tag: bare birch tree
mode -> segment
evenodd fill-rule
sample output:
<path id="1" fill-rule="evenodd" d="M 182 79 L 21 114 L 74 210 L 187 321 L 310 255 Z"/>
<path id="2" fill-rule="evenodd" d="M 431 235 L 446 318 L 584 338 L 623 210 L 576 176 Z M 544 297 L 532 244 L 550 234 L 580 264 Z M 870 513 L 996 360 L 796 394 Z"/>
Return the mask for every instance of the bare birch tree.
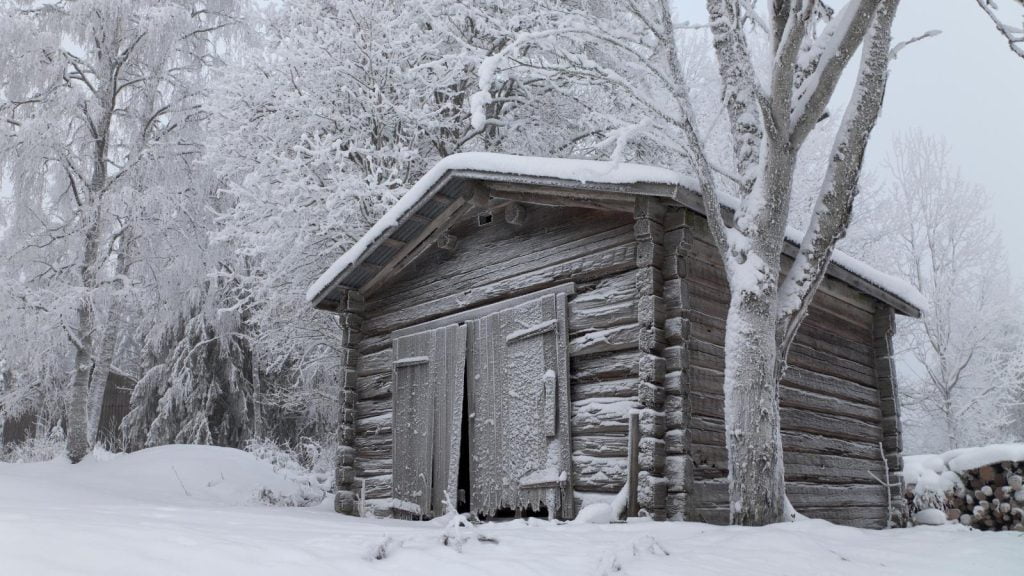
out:
<path id="1" fill-rule="evenodd" d="M 709 120 L 698 113 L 693 103 L 708 86 L 690 84 L 680 49 L 687 24 L 674 19 L 670 0 L 630 0 L 622 5 L 591 2 L 616 16 L 602 22 L 577 16 L 564 19 L 549 31 L 524 33 L 481 64 L 481 91 L 473 96 L 475 127 L 487 120 L 482 105 L 491 101 L 491 87 L 502 78 L 539 70 L 539 76 L 571 82 L 616 86 L 634 119 L 621 121 L 615 132 L 619 140 L 649 139 L 677 153 L 672 163 L 697 177 L 712 235 L 725 268 L 731 295 L 725 346 L 725 420 L 729 467 L 731 523 L 756 526 L 783 520 L 786 501 L 779 414 L 779 382 L 786 368 L 786 355 L 829 264 L 836 242 L 843 237 L 849 224 L 866 146 L 881 109 L 891 58 L 891 28 L 899 0 L 852 0 L 835 12 L 817 0 L 775 0 L 768 3 L 767 19 L 749 1 L 707 0 L 708 22 L 721 85 L 716 102 L 726 118 L 731 151 L 721 156 L 709 142 Z M 855 73 L 855 84 L 835 138 L 810 219 L 794 263 L 784 272 L 782 254 L 786 239 L 798 155 L 826 111 L 841 76 L 859 49 L 862 55 Z M 762 62 L 752 55 L 753 38 L 766 33 L 767 53 Z M 548 39 L 579 38 L 577 50 Z M 729 210 L 719 203 L 732 194 L 736 197 Z"/>
<path id="2" fill-rule="evenodd" d="M 225 2 L 210 2 L 194 7 L 191 2 L 57 1 L 30 4 L 7 0 L 0 4 L 4 16 L 0 44 L 5 65 L 0 68 L 0 109 L 4 122 L 0 151 L 0 166 L 10 174 L 14 197 L 14 225 L 3 237 L 12 255 L 3 264 L 17 279 L 13 288 L 22 294 L 26 313 L 49 316 L 70 344 L 72 375 L 67 406 L 68 457 L 76 463 L 90 451 L 99 407 L 112 361 L 125 292 L 124 276 L 131 264 L 128 251 L 140 229 L 131 224 L 171 205 L 161 194 L 171 174 L 187 181 L 181 169 L 196 152 L 195 143 L 180 135 L 197 120 L 189 81 L 206 62 L 211 34 L 223 25 Z M 113 305 L 100 307 L 104 299 Z"/>
<path id="3" fill-rule="evenodd" d="M 967 181 L 952 163 L 948 146 L 942 139 L 914 131 L 896 138 L 886 163 L 888 182 L 880 193 L 873 220 L 864 222 L 857 235 L 881 239 L 868 248 L 867 257 L 910 281 L 929 302 L 920 319 L 902 319 L 895 345 L 906 353 L 901 391 L 907 446 L 916 451 L 940 452 L 969 445 L 999 442 L 1007 418 L 1003 406 L 1018 385 L 1014 359 L 1021 341 L 1021 304 L 998 232 L 988 208 L 990 198 L 984 189 Z"/>

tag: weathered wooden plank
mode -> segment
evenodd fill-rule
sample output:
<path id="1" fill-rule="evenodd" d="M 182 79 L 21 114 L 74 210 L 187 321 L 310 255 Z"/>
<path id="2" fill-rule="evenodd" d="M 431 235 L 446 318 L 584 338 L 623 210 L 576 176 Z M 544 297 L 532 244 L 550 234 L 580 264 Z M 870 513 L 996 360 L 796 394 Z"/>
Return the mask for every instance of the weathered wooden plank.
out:
<path id="1" fill-rule="evenodd" d="M 823 296 L 842 302 L 841 308 L 847 310 L 853 315 L 872 314 L 874 305 L 874 299 L 843 283 L 831 278 L 825 278 L 818 292 Z M 704 227 L 697 225 L 692 226 L 691 244 L 689 248 L 689 254 L 692 259 L 716 267 L 721 267 L 717 249 L 713 246 L 710 236 L 706 233 L 706 222 Z M 782 259 L 782 274 L 787 273 L 792 262 L 792 258 L 784 255 Z M 816 295 L 815 301 L 819 299 Z"/>
<path id="2" fill-rule="evenodd" d="M 383 399 L 377 398 L 370 400 L 361 400 L 356 402 L 356 410 L 357 418 L 367 418 L 391 413 L 392 409 L 392 402 L 390 398 Z"/>
<path id="3" fill-rule="evenodd" d="M 628 450 L 627 436 L 620 434 L 608 434 L 606 435 L 579 435 L 573 437 L 573 457 L 582 456 L 607 458 L 606 457 L 626 458 Z"/>
<path id="4" fill-rule="evenodd" d="M 391 275 L 398 273 L 415 259 L 417 255 L 430 248 L 436 233 L 442 230 L 449 219 L 456 216 L 459 212 L 464 212 L 472 207 L 465 206 L 466 201 L 460 198 L 448 201 L 441 196 L 435 196 L 431 201 L 438 202 L 448 202 L 448 204 L 440 214 L 431 218 L 426 218 L 419 214 L 414 212 L 407 215 L 406 219 L 424 218 L 423 227 L 415 238 L 408 242 L 393 256 L 384 264 L 374 277 L 368 280 L 361 288 L 362 292 L 367 295 L 372 294 L 376 287 L 387 280 Z"/>
<path id="5" fill-rule="evenodd" d="M 789 364 L 809 371 L 841 379 L 848 380 L 867 387 L 874 387 L 875 381 L 873 374 L 865 373 L 868 369 L 862 366 L 849 363 L 840 359 L 805 350 L 795 343 L 789 357 Z M 710 369 L 720 371 L 724 371 L 724 349 L 719 345 L 705 341 L 698 334 L 691 337 L 689 344 L 691 353 L 690 358 L 691 364 Z M 850 367 L 856 365 L 856 369 Z"/>
<path id="6" fill-rule="evenodd" d="M 790 354 L 791 359 L 796 355 L 807 351 L 818 356 L 826 355 L 836 358 L 844 367 L 859 367 L 860 371 L 865 372 L 873 365 L 873 351 L 869 341 L 852 341 L 818 328 L 813 322 L 804 322 L 795 339 L 795 345 Z M 726 323 L 724 317 L 724 310 L 715 310 L 695 297 L 692 302 L 694 309 L 689 312 L 688 317 L 691 321 L 691 331 L 706 341 L 721 345 L 724 341 Z"/>
<path id="7" fill-rule="evenodd" d="M 879 452 L 877 444 L 869 441 L 861 441 L 845 440 L 819 434 L 812 434 L 798 431 L 782 430 L 781 434 L 785 451 L 811 453 L 842 456 L 871 460 L 879 458 Z M 707 420 L 699 417 L 694 426 L 687 431 L 690 441 L 705 445 L 718 446 L 725 446 L 724 428 L 720 420 Z"/>
<path id="8" fill-rule="evenodd" d="M 635 398 L 637 394 L 638 380 L 634 378 L 629 379 L 607 380 L 593 382 L 579 383 L 572 386 L 571 391 L 571 397 L 573 401 L 581 401 L 590 399 L 613 398 Z"/>
<path id="9" fill-rule="evenodd" d="M 639 326 L 633 323 L 582 334 L 569 340 L 569 350 L 570 356 L 575 357 L 632 349 L 636 349 L 639 330 Z"/>
<path id="10" fill-rule="evenodd" d="M 824 414 L 833 414 L 858 419 L 870 423 L 879 424 L 881 420 L 881 412 L 877 405 L 858 403 L 826 394 L 820 394 L 792 387 L 784 381 L 780 387 L 780 405 L 784 407 L 807 410 Z M 695 367 L 690 370 L 690 380 L 691 392 L 698 392 L 707 397 L 722 398 L 723 377 L 721 373 L 703 368 Z"/>
<path id="11" fill-rule="evenodd" d="M 863 484 L 878 483 L 872 474 L 880 478 L 884 477 L 884 467 L 880 460 L 869 460 L 840 456 L 792 452 L 784 452 L 784 462 L 787 481 L 800 482 L 840 484 Z M 727 452 L 724 446 L 717 445 L 711 446 L 692 442 L 692 458 L 696 465 L 714 468 L 723 472 L 727 470 L 728 462 Z"/>
<path id="12" fill-rule="evenodd" d="M 631 240 L 631 222 L 618 215 L 587 211 L 587 218 L 581 225 L 580 212 L 554 209 L 536 210 L 527 226 L 494 226 L 479 228 L 474 217 L 451 227 L 453 233 L 464 239 L 454 257 L 433 256 L 423 258 L 404 273 L 391 281 L 388 290 L 367 302 L 368 308 L 384 313 L 392 312 L 409 304 L 431 301 L 445 294 L 506 279 L 563 261 L 575 259 Z M 496 259 L 494 254 L 501 254 L 502 258 Z"/>
<path id="13" fill-rule="evenodd" d="M 358 376 L 368 376 L 392 371 L 392 349 L 389 347 L 376 353 L 361 355 L 358 360 L 357 369 Z"/>
<path id="14" fill-rule="evenodd" d="M 626 482 L 628 464 L 626 458 L 608 457 L 573 456 L 573 479 L 576 490 L 591 492 L 617 493 Z"/>
<path id="15" fill-rule="evenodd" d="M 607 354 L 576 358 L 572 359 L 570 376 L 573 386 L 583 383 L 615 379 L 634 377 L 638 375 L 638 361 L 639 351 L 631 350 Z"/>
<path id="16" fill-rule="evenodd" d="M 620 398 L 596 398 L 592 399 L 572 402 L 572 432 L 573 436 L 593 434 L 605 434 L 626 433 L 628 429 L 628 415 L 631 410 L 641 408 L 635 400 Z"/>
<path id="17" fill-rule="evenodd" d="M 362 477 L 379 476 L 387 474 L 389 475 L 393 473 L 393 462 L 389 454 L 387 457 L 365 456 L 361 454 L 357 460 L 355 468 L 357 477 Z M 358 482 L 353 485 L 358 490 L 359 486 Z"/>
<path id="18" fill-rule="evenodd" d="M 886 494 L 885 488 L 878 484 L 818 484 L 787 481 L 786 492 L 794 506 L 801 512 L 805 509 L 813 508 L 880 507 L 885 505 Z M 728 483 L 721 480 L 705 480 L 694 484 L 695 501 L 698 506 L 713 506 L 728 505 Z"/>
<path id="19" fill-rule="evenodd" d="M 391 374 L 388 372 L 381 372 L 367 376 L 361 376 L 356 379 L 356 390 L 357 396 L 359 401 L 384 398 L 390 398 L 391 392 Z"/>
<path id="20" fill-rule="evenodd" d="M 462 309 L 483 305 L 502 299 L 521 295 L 544 287 L 571 281 L 589 280 L 629 269 L 634 266 L 636 247 L 635 242 L 611 247 L 577 258 L 484 285 L 453 292 L 432 301 L 418 304 L 412 304 L 389 313 L 368 313 L 363 326 L 364 333 L 373 334 L 394 330 L 417 323 L 451 314 Z"/>
<path id="21" fill-rule="evenodd" d="M 355 422 L 355 431 L 358 436 L 366 435 L 385 434 L 390 435 L 392 432 L 392 413 L 388 413 L 377 416 L 357 419 Z"/>
<path id="22" fill-rule="evenodd" d="M 392 333 L 392 338 L 453 324 L 460 324 L 486 316 L 503 310 L 512 307 L 532 301 L 543 296 L 561 294 L 573 294 L 575 290 L 573 282 L 553 286 L 483 306 L 462 310 L 451 315 L 445 316 L 397 330 Z"/>
<path id="23" fill-rule="evenodd" d="M 615 326 L 636 322 L 637 316 L 637 305 L 636 300 L 631 298 L 623 301 L 611 301 L 605 305 L 581 307 L 574 304 L 570 304 L 569 330 L 571 335 L 575 336 L 583 333 L 587 333 Z"/>

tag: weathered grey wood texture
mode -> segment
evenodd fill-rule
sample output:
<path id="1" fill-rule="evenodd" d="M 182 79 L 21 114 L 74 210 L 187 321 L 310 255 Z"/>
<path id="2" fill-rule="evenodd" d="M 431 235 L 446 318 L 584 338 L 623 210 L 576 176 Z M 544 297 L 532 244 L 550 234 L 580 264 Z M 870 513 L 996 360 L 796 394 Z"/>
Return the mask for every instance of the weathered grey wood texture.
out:
<path id="1" fill-rule="evenodd" d="M 591 496 L 616 494 L 627 481 L 629 413 L 636 411 L 640 420 L 638 500 L 653 516 L 724 523 L 728 519 L 722 395 L 723 345 L 728 294 L 718 257 L 700 214 L 652 198 L 604 199 L 601 207 L 589 208 L 581 201 L 538 205 L 528 191 L 516 190 L 513 204 L 491 199 L 491 225 L 481 226 L 472 210 L 442 231 L 456 240 L 455 251 L 433 247 L 366 296 L 358 347 L 352 441 L 355 487 L 365 481 L 367 498 L 387 498 L 404 490 L 393 482 L 392 442 L 394 402 L 392 332 L 569 282 L 576 293 L 567 296 L 572 481 L 576 507 Z M 783 436 L 789 498 L 806 515 L 852 525 L 879 527 L 887 521 L 887 490 L 871 476 L 885 477 L 879 442 L 883 444 L 892 474 L 900 468 L 898 414 L 891 364 L 891 308 L 837 280 L 826 279 L 791 350 L 789 367 L 781 392 Z"/>
<path id="2" fill-rule="evenodd" d="M 544 503 L 552 516 L 570 519 L 575 516 L 571 479 L 559 483 L 562 472 L 571 472 L 571 450 L 567 345 L 566 294 L 544 296 L 491 314 L 469 323 L 471 348 L 467 370 L 470 419 L 469 452 L 470 456 L 471 510 L 488 517 L 501 508 L 539 510 Z"/>
<path id="3" fill-rule="evenodd" d="M 899 469 L 898 431 L 885 421 L 894 411 L 891 373 L 884 373 L 891 350 L 878 348 L 885 345 L 886 326 L 876 311 L 876 301 L 832 280 L 826 280 L 816 297 L 792 347 L 781 391 L 782 430 L 788 495 L 797 510 L 811 517 L 857 526 L 882 527 L 887 519 L 887 490 L 874 479 L 886 476 L 879 443 L 889 439 L 890 470 Z M 668 394 L 666 402 L 669 513 L 720 524 L 728 521 L 727 464 L 723 427 L 723 342 L 729 297 L 723 272 L 703 218 L 692 213 L 670 213 L 671 242 L 684 257 L 679 260 L 680 281 L 669 296 L 669 342 L 685 342 L 685 351 L 667 350 L 669 361 Z"/>
<path id="4" fill-rule="evenodd" d="M 461 421 L 465 388 L 465 365 L 468 329 L 463 325 L 450 325 L 393 339 L 394 360 L 392 374 L 393 382 L 394 410 L 407 416 L 393 425 L 394 497 L 405 502 L 416 504 L 424 515 L 435 517 L 444 513 L 447 499 L 455 501 L 461 436 Z"/>
<path id="5" fill-rule="evenodd" d="M 393 413 L 391 332 L 468 309 L 572 281 L 576 293 L 567 297 L 570 403 L 569 410 L 572 444 L 572 482 L 575 492 L 614 494 L 624 485 L 627 471 L 626 434 L 629 410 L 640 408 L 637 398 L 639 369 L 637 275 L 637 247 L 633 213 L 582 208 L 519 205 L 513 218 L 506 218 L 502 210 L 495 211 L 490 225 L 481 227 L 473 213 L 447 228 L 458 241 L 455 253 L 433 249 L 366 298 L 356 385 L 357 396 L 354 440 L 357 486 L 365 482 L 368 499 L 392 497 L 392 411 Z"/>

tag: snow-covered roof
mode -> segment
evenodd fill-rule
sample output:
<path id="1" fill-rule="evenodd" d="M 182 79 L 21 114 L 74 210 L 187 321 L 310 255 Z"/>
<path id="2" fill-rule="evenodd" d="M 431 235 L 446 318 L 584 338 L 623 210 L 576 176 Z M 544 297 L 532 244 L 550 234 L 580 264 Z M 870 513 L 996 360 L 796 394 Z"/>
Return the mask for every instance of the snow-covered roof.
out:
<path id="1" fill-rule="evenodd" d="M 661 185 L 695 193 L 700 187 L 694 178 L 663 168 L 629 163 L 471 152 L 452 155 L 441 160 L 430 170 L 377 222 L 348 250 L 337 259 L 307 290 L 306 299 L 316 305 L 370 254 L 383 240 L 396 231 L 406 218 L 443 187 L 446 178 L 457 171 L 547 179 L 591 185 Z M 881 272 L 849 255 L 836 251 L 833 256 L 833 264 L 886 294 L 893 296 L 906 305 L 901 311 L 914 314 L 925 307 L 924 300 L 920 293 L 909 283 Z M 791 227 L 787 232 L 787 241 L 799 245 L 803 233 Z M 733 197 L 726 196 L 719 199 L 723 206 L 734 210 L 739 202 Z"/>

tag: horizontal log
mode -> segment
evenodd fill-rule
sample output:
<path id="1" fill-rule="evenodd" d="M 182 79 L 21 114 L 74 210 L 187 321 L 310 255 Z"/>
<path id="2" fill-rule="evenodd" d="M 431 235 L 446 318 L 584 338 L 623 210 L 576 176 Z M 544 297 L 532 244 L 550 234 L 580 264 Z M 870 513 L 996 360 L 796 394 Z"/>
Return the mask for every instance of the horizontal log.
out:
<path id="1" fill-rule="evenodd" d="M 391 394 L 391 383 L 392 371 L 388 371 L 364 376 L 357 377 L 355 386 L 358 400 L 367 400 L 385 398 L 390 398 Z"/>
<path id="2" fill-rule="evenodd" d="M 503 226 L 478 227 L 475 215 L 451 226 L 450 231 L 460 239 L 459 246 L 453 255 L 436 254 L 426 255 L 389 282 L 387 287 L 368 299 L 366 308 L 391 313 L 410 303 L 421 303 L 436 299 L 445 294 L 491 283 L 574 258 L 630 240 L 632 235 L 631 225 L 623 215 L 587 210 L 588 219 L 581 222 L 579 210 L 541 209 L 535 211 L 526 225 L 521 227 Z M 495 254 L 502 254 L 500 259 L 495 258 Z"/>
<path id="3" fill-rule="evenodd" d="M 590 434 L 607 434 L 624 433 L 628 431 L 628 415 L 631 410 L 640 408 L 639 404 L 633 400 L 617 398 L 609 399 L 594 399 L 572 402 L 572 412 L 571 427 L 573 437 Z"/>
<path id="4" fill-rule="evenodd" d="M 864 294 L 845 283 L 832 278 L 826 277 L 819 288 L 819 292 L 822 296 L 841 302 L 840 307 L 849 310 L 851 314 L 858 318 L 872 315 L 874 311 L 874 299 Z M 687 254 L 692 259 L 721 270 L 720 256 L 709 235 L 702 231 L 699 225 L 691 228 Z M 787 255 L 782 255 L 782 275 L 787 273 L 792 263 L 792 258 Z M 820 298 L 816 294 L 815 302 Z"/>
<path id="5" fill-rule="evenodd" d="M 392 474 L 384 474 L 384 475 L 361 477 L 357 476 L 354 485 L 357 492 L 361 491 L 364 481 L 366 490 L 365 494 L 367 499 L 376 498 L 383 498 L 390 497 L 392 492 Z"/>
<path id="6" fill-rule="evenodd" d="M 885 488 L 878 484 L 840 484 L 836 485 L 812 484 L 801 482 L 786 482 L 786 492 L 791 502 L 798 511 L 809 508 L 833 508 L 886 506 L 888 496 Z M 693 488 L 693 499 L 698 506 L 725 506 L 728 502 L 728 484 L 725 480 L 695 481 Z"/>
<path id="7" fill-rule="evenodd" d="M 875 353 L 870 339 L 866 334 L 861 340 L 854 340 L 835 334 L 834 328 L 839 324 L 830 324 L 830 329 L 823 328 L 816 324 L 816 319 L 809 315 L 798 331 L 795 342 L 801 346 L 822 354 L 827 354 L 846 361 L 848 366 L 858 365 L 869 371 L 873 368 L 875 361 Z M 691 321 L 691 330 L 707 341 L 719 345 L 723 344 L 726 327 L 726 306 L 704 300 L 696 296 L 691 296 L 691 308 L 686 315 Z"/>
<path id="8" fill-rule="evenodd" d="M 628 450 L 628 441 L 626 436 L 621 434 L 610 434 L 606 435 L 577 435 L 572 438 L 573 456 L 626 458 Z"/>
<path id="9" fill-rule="evenodd" d="M 573 401 L 579 401 L 598 398 L 636 398 L 638 389 L 638 380 L 634 378 L 629 379 L 609 380 L 593 382 L 578 383 L 571 386 L 571 396 Z"/>
<path id="10" fill-rule="evenodd" d="M 787 380 L 783 380 L 780 389 L 780 406 L 785 407 L 803 409 L 825 414 L 834 414 L 863 420 L 870 423 L 880 424 L 882 415 L 877 403 L 871 404 L 851 401 L 833 394 L 832 390 L 824 389 L 824 393 L 802 389 L 790 384 Z M 724 376 L 721 372 L 700 367 L 692 367 L 689 372 L 690 389 L 694 392 L 721 397 L 723 393 Z"/>
<path id="11" fill-rule="evenodd" d="M 789 356 L 790 365 L 816 373 L 844 380 L 848 380 L 861 385 L 873 388 L 875 384 L 873 370 L 859 365 L 856 370 L 847 369 L 844 360 L 831 357 L 823 357 L 819 354 L 810 354 L 798 350 L 799 346 L 794 343 L 793 350 Z M 720 346 L 703 340 L 697 335 L 692 335 L 689 343 L 691 364 L 720 372 L 724 370 L 724 349 Z"/>
<path id="12" fill-rule="evenodd" d="M 361 355 L 358 360 L 357 367 L 357 372 L 358 376 L 368 376 L 392 371 L 392 349 L 389 347 L 376 353 Z"/>
<path id="13" fill-rule="evenodd" d="M 597 331 L 615 326 L 633 323 L 637 322 L 637 302 L 634 298 L 626 301 L 611 302 L 601 306 L 595 306 L 584 308 L 580 308 L 569 302 L 569 322 L 568 329 L 571 336 Z"/>
<path id="14" fill-rule="evenodd" d="M 364 334 L 379 334 L 451 314 L 457 311 L 524 294 L 549 285 L 593 279 L 630 269 L 635 266 L 636 242 L 621 244 L 576 258 L 488 284 L 476 286 L 459 291 L 445 291 L 443 296 L 428 302 L 407 305 L 390 312 L 368 313 L 363 325 Z"/>
<path id="15" fill-rule="evenodd" d="M 882 441 L 882 430 L 880 424 L 833 414 L 824 414 L 788 407 L 780 407 L 781 426 L 783 430 L 823 435 L 834 438 L 861 442 L 876 443 Z M 695 392 L 690 395 L 690 408 L 692 415 L 722 421 L 724 411 L 723 400 L 719 397 Z M 697 426 L 691 417 L 690 427 Z"/>
<path id="16" fill-rule="evenodd" d="M 390 414 L 392 410 L 392 402 L 389 397 L 384 399 L 375 399 L 356 402 L 356 418 L 361 419 Z"/>
<path id="17" fill-rule="evenodd" d="M 569 354 L 574 357 L 633 349 L 638 348 L 639 326 L 635 323 L 582 334 L 569 341 Z"/>
<path id="18" fill-rule="evenodd" d="M 575 358 L 571 359 L 570 370 L 570 379 L 573 386 L 583 383 L 598 381 L 608 379 L 616 379 L 636 377 L 638 373 L 639 350 L 628 350 L 615 353 Z"/>
<path id="19" fill-rule="evenodd" d="M 392 413 L 388 412 L 377 416 L 357 419 L 355 423 L 356 436 L 373 435 L 390 435 L 392 432 Z"/>
<path id="20" fill-rule="evenodd" d="M 355 468 L 357 477 L 364 477 L 388 475 L 392 474 L 393 470 L 393 464 L 389 453 L 386 457 L 361 457 L 357 459 Z"/>
<path id="21" fill-rule="evenodd" d="M 784 451 L 843 456 L 870 460 L 881 457 L 877 443 L 852 441 L 839 439 L 823 435 L 787 430 L 781 432 Z M 725 446 L 724 430 L 721 421 L 717 421 L 715 426 L 716 430 L 711 430 L 700 428 L 692 428 L 688 430 L 688 437 L 691 441 L 706 445 Z M 698 425 L 706 428 L 708 424 L 706 420 L 698 418 Z M 668 438 L 665 439 L 668 447 Z"/>
<path id="22" fill-rule="evenodd" d="M 604 458 L 573 455 L 573 481 L 575 490 L 590 492 L 602 492 L 617 493 L 626 482 L 628 464 L 626 458 Z"/>
<path id="23" fill-rule="evenodd" d="M 884 467 L 880 460 L 868 460 L 839 456 L 790 452 L 784 451 L 784 465 L 787 482 L 802 482 L 840 484 L 878 484 L 874 476 L 884 479 Z M 695 465 L 713 468 L 722 471 L 727 470 L 728 460 L 726 449 L 719 445 L 709 446 L 693 442 L 691 446 L 692 456 Z"/>
<path id="24" fill-rule="evenodd" d="M 811 392 L 827 395 L 868 405 L 878 405 L 878 392 L 873 387 L 861 385 L 851 381 L 807 370 L 798 366 L 789 366 L 786 371 L 783 381 L 786 385 Z"/>

